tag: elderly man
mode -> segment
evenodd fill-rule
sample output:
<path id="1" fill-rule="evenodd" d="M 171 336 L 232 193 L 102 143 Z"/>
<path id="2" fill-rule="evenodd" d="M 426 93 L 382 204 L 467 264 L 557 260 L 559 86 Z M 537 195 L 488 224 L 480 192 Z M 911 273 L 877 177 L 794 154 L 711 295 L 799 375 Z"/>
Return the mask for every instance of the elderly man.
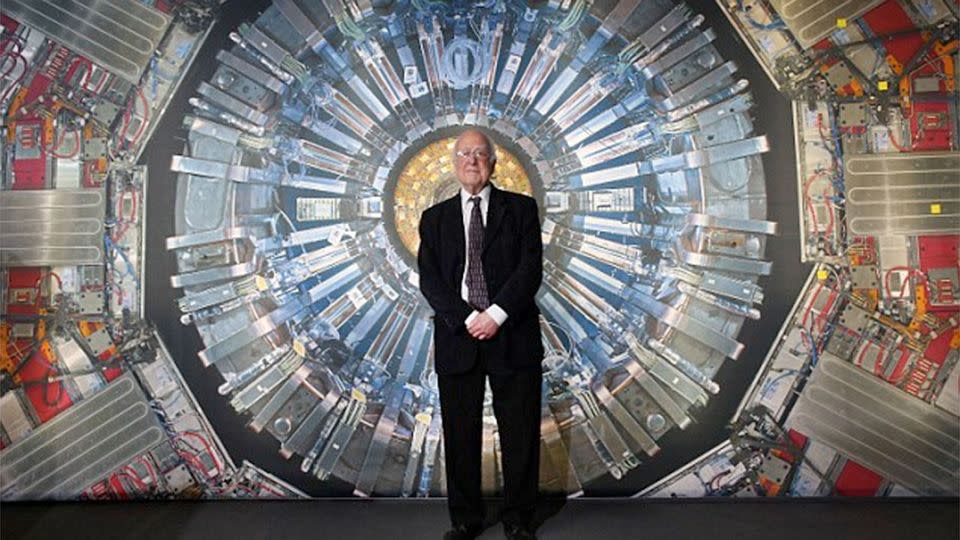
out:
<path id="1" fill-rule="evenodd" d="M 449 513 L 453 526 L 444 539 L 474 538 L 483 531 L 484 510 L 481 494 L 482 407 L 486 380 L 489 376 L 498 427 L 504 480 L 502 521 L 508 539 L 534 539 L 532 520 L 538 489 L 543 348 L 539 325 L 539 310 L 534 299 L 542 279 L 542 246 L 537 204 L 533 198 L 501 190 L 489 182 L 496 163 L 496 150 L 491 140 L 480 130 L 463 131 L 454 147 L 455 172 L 462 187 L 457 195 L 424 211 L 419 228 L 421 243 L 418 256 L 421 291 L 434 310 L 435 368 L 438 378 L 443 425 Z"/>

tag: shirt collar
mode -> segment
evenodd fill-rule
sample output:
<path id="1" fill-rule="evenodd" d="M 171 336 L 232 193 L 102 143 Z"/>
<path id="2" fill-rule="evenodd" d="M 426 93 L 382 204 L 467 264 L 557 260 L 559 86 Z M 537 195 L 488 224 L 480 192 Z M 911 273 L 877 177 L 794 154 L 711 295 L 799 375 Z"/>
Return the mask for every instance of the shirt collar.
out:
<path id="1" fill-rule="evenodd" d="M 489 200 L 491 189 L 491 184 L 488 182 L 481 191 L 477 194 L 481 199 L 481 206 L 485 202 L 489 202 Z M 469 200 L 472 196 L 461 186 L 460 191 L 461 207 L 466 207 L 470 205 Z"/>

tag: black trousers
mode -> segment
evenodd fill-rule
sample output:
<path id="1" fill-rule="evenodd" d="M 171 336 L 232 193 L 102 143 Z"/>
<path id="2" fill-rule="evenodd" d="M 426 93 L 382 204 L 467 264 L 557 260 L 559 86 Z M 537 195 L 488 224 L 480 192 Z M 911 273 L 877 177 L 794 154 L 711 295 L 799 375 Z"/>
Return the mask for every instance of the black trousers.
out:
<path id="1" fill-rule="evenodd" d="M 508 373 L 490 373 L 481 352 L 471 371 L 450 375 L 438 375 L 443 429 L 449 512 L 453 524 L 480 525 L 485 518 L 481 490 L 482 422 L 485 379 L 489 375 L 495 415 L 498 427 L 504 482 L 502 521 L 506 524 L 530 525 L 536 505 L 539 475 L 542 371 L 540 366 L 522 370 L 512 370 Z"/>

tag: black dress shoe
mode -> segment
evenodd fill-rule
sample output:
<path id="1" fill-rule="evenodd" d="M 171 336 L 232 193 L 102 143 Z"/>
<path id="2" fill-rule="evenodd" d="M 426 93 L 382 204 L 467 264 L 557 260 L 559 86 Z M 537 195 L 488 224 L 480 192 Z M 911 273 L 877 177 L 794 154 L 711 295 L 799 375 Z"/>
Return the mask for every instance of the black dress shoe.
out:
<path id="1" fill-rule="evenodd" d="M 505 524 L 504 529 L 507 540 L 536 540 L 536 537 L 532 528 L 526 526 L 514 524 Z"/>
<path id="2" fill-rule="evenodd" d="M 473 540 L 482 533 L 482 528 L 479 526 L 455 525 L 452 529 L 448 530 L 444 535 L 443 540 Z"/>

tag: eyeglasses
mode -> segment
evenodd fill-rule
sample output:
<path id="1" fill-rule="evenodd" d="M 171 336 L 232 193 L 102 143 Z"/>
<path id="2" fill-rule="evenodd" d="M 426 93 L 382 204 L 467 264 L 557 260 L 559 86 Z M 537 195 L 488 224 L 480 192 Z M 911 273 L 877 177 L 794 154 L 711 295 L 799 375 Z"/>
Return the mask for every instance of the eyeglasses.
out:
<path id="1" fill-rule="evenodd" d="M 471 151 L 466 151 L 460 150 L 455 153 L 458 159 L 467 160 L 471 158 L 475 158 L 479 161 L 485 161 L 491 157 L 491 154 L 489 150 L 484 148 L 476 148 Z"/>

